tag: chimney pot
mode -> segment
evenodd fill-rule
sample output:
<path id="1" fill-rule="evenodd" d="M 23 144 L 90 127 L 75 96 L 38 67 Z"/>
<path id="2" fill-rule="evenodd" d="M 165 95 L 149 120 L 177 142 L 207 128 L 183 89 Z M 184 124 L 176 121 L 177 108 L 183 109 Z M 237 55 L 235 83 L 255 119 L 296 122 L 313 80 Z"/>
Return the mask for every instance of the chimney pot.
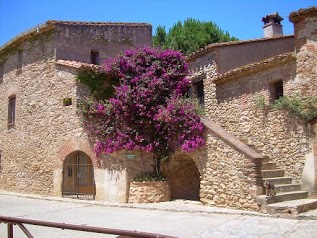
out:
<path id="1" fill-rule="evenodd" d="M 276 11 L 275 13 L 269 14 L 262 18 L 262 20 L 264 23 L 263 30 L 264 28 L 264 37 L 272 37 L 279 36 L 283 35 L 283 32 L 281 22 L 283 19 Z"/>

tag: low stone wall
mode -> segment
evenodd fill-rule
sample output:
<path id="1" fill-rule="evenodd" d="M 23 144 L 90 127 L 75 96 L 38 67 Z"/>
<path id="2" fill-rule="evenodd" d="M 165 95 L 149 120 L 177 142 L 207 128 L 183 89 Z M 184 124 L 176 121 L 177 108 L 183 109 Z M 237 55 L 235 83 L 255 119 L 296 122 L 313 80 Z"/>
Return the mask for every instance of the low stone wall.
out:
<path id="1" fill-rule="evenodd" d="M 129 203 L 151 203 L 168 201 L 172 198 L 171 197 L 170 187 L 167 181 L 152 181 L 148 182 L 131 182 L 130 184 L 129 199 Z"/>
<path id="2" fill-rule="evenodd" d="M 260 170 L 262 161 L 266 159 L 259 154 L 215 123 L 208 119 L 204 118 L 203 121 L 208 130 L 206 146 L 208 153 L 205 172 L 201 175 L 200 194 L 200 198 L 201 202 L 222 207 L 228 207 L 241 209 L 258 210 L 258 207 L 255 198 L 256 195 L 262 194 L 262 183 L 263 183 Z"/>

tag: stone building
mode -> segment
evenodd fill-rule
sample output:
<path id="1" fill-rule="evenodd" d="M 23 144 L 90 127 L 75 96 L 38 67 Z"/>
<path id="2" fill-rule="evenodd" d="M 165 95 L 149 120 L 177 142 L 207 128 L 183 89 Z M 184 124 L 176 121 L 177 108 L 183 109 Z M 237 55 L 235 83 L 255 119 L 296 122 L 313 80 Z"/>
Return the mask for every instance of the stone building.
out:
<path id="1" fill-rule="evenodd" d="M 208 129 L 206 150 L 207 158 L 201 174 L 200 191 L 200 200 L 213 205 L 251 209 L 261 208 L 273 213 L 279 211 L 294 213 L 317 207 L 316 197 L 317 193 L 317 163 L 316 120 L 307 122 L 282 110 L 273 109 L 270 107 L 278 98 L 296 95 L 300 97 L 317 97 L 317 6 L 290 13 L 289 19 L 294 25 L 295 35 L 283 36 L 281 23 L 282 19 L 277 12 L 263 17 L 264 27 L 264 38 L 251 40 L 220 43 L 209 45 L 190 55 L 187 60 L 190 68 L 194 94 L 204 106 L 205 114 L 203 120 Z M 276 196 L 265 196 L 264 180 L 275 186 Z"/>
<path id="2" fill-rule="evenodd" d="M 96 158 L 89 140 L 82 127 L 81 115 L 77 113 L 77 101 L 89 92 L 88 88 L 78 83 L 75 76 L 80 68 L 85 65 L 93 66 L 130 48 L 137 47 L 152 46 L 152 25 L 143 23 L 120 23 L 49 21 L 19 35 L 0 48 L 0 148 L 1 152 L 0 169 L 0 190 L 47 195 L 84 197 L 107 201 L 126 202 L 129 181 L 142 171 L 152 170 L 151 162 L 141 153 L 136 154 L 134 159 L 127 159 L 124 152 L 108 158 Z"/>
<path id="3" fill-rule="evenodd" d="M 290 13 L 290 21 L 294 23 L 295 34 L 284 36 L 281 23 L 282 19 L 277 12 L 263 17 L 265 38 L 241 41 L 210 44 L 187 57 L 194 95 L 204 107 L 205 115 L 202 119 L 207 128 L 206 134 L 207 146 L 192 153 L 174 153 L 163 168 L 169 179 L 172 199 L 184 199 L 199 200 L 209 205 L 257 210 L 262 209 L 270 212 L 283 211 L 287 213 L 296 213 L 317 207 L 317 182 L 316 178 L 317 158 L 316 125 L 315 121 L 306 122 L 284 111 L 273 109 L 269 106 L 278 98 L 296 94 L 302 97 L 316 96 L 317 78 L 317 8 L 313 7 Z M 97 158 L 85 133 L 76 106 L 79 99 L 88 93 L 88 88 L 78 83 L 75 77 L 81 67 L 92 66 L 131 47 L 151 46 L 151 25 L 138 23 L 91 23 L 50 21 L 18 36 L 0 48 L 0 190 L 47 195 L 84 197 L 111 202 L 128 202 L 129 182 L 137 175 L 153 169 L 150 155 L 140 152 L 123 152 Z M 264 180 L 275 185 L 276 196 L 265 196 Z"/>

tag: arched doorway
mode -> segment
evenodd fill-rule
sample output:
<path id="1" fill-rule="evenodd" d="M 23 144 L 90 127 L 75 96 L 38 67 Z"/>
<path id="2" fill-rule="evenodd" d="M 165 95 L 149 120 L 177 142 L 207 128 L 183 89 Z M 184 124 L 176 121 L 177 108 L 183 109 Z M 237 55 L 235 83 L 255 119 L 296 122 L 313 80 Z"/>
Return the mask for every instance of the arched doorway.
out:
<path id="1" fill-rule="evenodd" d="M 171 189 L 171 199 L 181 199 L 199 201 L 200 199 L 199 192 L 200 194 L 200 173 L 195 163 L 192 159 L 185 155 L 186 156 L 180 156 L 176 158 L 173 158 L 171 162 L 168 167 L 168 178 Z"/>
<path id="2" fill-rule="evenodd" d="M 63 188 L 62 193 L 63 197 L 69 197 L 87 199 L 95 199 L 95 191 L 94 170 L 93 165 L 91 159 L 83 152 L 79 151 L 75 151 L 67 157 L 64 163 L 63 170 Z"/>

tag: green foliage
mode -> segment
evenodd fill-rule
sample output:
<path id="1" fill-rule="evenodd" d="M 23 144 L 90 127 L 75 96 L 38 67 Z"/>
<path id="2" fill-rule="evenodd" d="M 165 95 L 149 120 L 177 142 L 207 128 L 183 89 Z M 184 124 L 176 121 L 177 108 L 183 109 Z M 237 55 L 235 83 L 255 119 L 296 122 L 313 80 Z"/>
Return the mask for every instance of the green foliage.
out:
<path id="1" fill-rule="evenodd" d="M 139 176 L 138 176 L 133 180 L 136 182 L 142 182 L 157 181 L 165 181 L 168 179 L 166 178 L 161 175 L 160 176 L 148 174 L 143 174 Z"/>
<path id="2" fill-rule="evenodd" d="M 99 71 L 100 70 L 86 68 L 81 70 L 80 70 L 77 76 L 77 79 L 82 83 L 89 86 L 91 92 L 95 99 L 100 100 L 109 99 L 113 94 L 114 90 L 114 86 L 118 85 L 118 80 L 110 77 L 108 76 L 104 73 Z"/>
<path id="3" fill-rule="evenodd" d="M 266 107 L 265 103 L 265 99 L 263 95 L 255 95 L 257 96 L 253 96 L 255 97 L 253 98 L 256 105 L 256 107 L 263 109 L 267 108 Z"/>
<path id="4" fill-rule="evenodd" d="M 186 55 L 188 55 L 193 52 L 209 44 L 220 42 L 234 41 L 239 39 L 230 36 L 228 32 L 225 32 L 218 27 L 214 22 L 204 22 L 191 18 L 189 18 L 183 22 L 179 21 L 166 33 L 165 26 L 158 26 L 153 42 L 155 47 L 160 47 L 164 49 L 171 49 L 179 51 Z"/>
<path id="5" fill-rule="evenodd" d="M 153 41 L 155 46 L 163 47 L 166 40 L 166 36 L 167 36 L 165 28 L 165 26 L 163 26 L 159 25 L 156 30 L 155 36 L 153 37 Z"/>
<path id="6" fill-rule="evenodd" d="M 317 117 L 317 98 L 315 97 L 301 97 L 297 95 L 293 96 L 285 96 L 280 98 L 273 103 L 272 108 L 275 109 L 280 109 L 285 110 L 297 116 L 306 121 L 310 121 L 316 119 Z"/>

